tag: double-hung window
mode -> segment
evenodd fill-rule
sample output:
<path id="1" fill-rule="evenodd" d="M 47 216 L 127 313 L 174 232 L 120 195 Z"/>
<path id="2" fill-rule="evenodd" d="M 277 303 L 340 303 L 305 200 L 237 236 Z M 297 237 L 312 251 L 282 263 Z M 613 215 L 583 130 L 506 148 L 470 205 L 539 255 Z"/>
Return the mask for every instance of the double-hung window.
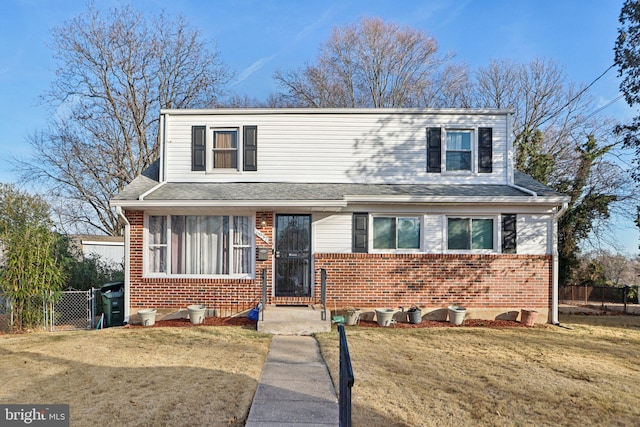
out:
<path id="1" fill-rule="evenodd" d="M 494 220 L 491 218 L 447 218 L 447 250 L 494 250 Z"/>
<path id="2" fill-rule="evenodd" d="M 215 169 L 238 169 L 238 133 L 237 129 L 213 129 L 212 148 L 213 156 L 212 167 Z"/>
<path id="3" fill-rule="evenodd" d="M 419 217 L 391 217 L 377 216 L 373 218 L 373 249 L 378 250 L 385 250 L 402 249 L 406 250 L 415 249 L 420 249 L 421 231 L 421 222 Z"/>
<path id="4" fill-rule="evenodd" d="M 469 130 L 446 130 L 446 150 L 445 154 L 446 164 L 446 171 L 472 171 L 472 158 L 473 132 Z"/>
<path id="5" fill-rule="evenodd" d="M 149 270 L 153 272 L 162 273 L 167 273 L 167 250 L 168 246 L 167 241 L 167 217 L 163 216 L 150 216 L 148 223 L 148 248 Z"/>
<path id="6" fill-rule="evenodd" d="M 186 275 L 250 275 L 252 271 L 252 218 L 248 216 L 228 216 L 176 215 L 168 216 L 150 215 L 148 220 L 147 270 L 151 274 Z"/>
<path id="7" fill-rule="evenodd" d="M 427 173 L 439 173 L 448 172 L 464 174 L 469 173 L 493 173 L 493 128 L 487 127 L 482 127 L 470 129 L 430 127 L 426 129 L 427 144 L 426 169 Z"/>
<path id="8" fill-rule="evenodd" d="M 208 172 L 221 171 L 225 173 L 236 171 L 258 171 L 258 154 L 257 125 L 252 125 L 216 127 L 208 125 L 196 125 L 191 127 L 191 171 Z"/>

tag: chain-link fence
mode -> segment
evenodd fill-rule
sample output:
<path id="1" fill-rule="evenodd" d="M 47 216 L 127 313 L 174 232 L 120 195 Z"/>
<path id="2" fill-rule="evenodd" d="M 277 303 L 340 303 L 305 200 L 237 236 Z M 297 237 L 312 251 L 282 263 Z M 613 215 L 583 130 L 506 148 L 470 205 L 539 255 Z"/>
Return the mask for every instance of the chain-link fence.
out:
<path id="1" fill-rule="evenodd" d="M 96 290 L 92 289 L 87 291 L 69 290 L 61 292 L 61 296 L 55 303 L 51 304 L 49 316 L 50 322 L 50 330 L 55 331 L 81 329 L 89 329 L 93 326 L 93 322 L 95 310 L 94 305 Z"/>
<path id="2" fill-rule="evenodd" d="M 0 293 L 0 332 L 7 333 L 11 331 L 12 322 L 11 313 L 11 307 L 4 295 Z"/>
<path id="3" fill-rule="evenodd" d="M 27 301 L 22 314 L 23 324 L 29 327 L 41 327 L 45 330 L 54 331 L 85 329 L 89 329 L 95 325 L 94 320 L 101 312 L 99 301 L 100 293 L 98 289 L 91 289 L 86 291 L 68 290 L 60 292 L 59 297 L 54 300 L 51 293 L 47 299 L 39 295 Z M 21 326 L 15 324 L 16 315 L 10 300 L 0 293 L 0 332 L 8 333 Z"/>

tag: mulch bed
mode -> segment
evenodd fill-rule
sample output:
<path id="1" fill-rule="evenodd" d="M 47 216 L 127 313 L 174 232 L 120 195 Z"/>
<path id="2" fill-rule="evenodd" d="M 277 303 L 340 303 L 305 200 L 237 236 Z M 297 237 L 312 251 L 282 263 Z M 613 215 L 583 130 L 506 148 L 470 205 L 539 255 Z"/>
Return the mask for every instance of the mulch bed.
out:
<path id="1" fill-rule="evenodd" d="M 257 322 L 244 317 L 205 317 L 204 322 L 199 325 L 192 324 L 188 318 L 175 319 L 169 320 L 157 320 L 152 327 L 180 327 L 203 326 L 250 326 L 255 328 Z M 136 328 L 138 327 L 143 328 L 142 324 L 132 324 L 129 326 Z"/>
<path id="2" fill-rule="evenodd" d="M 403 322 L 397 322 L 392 324 L 387 328 L 400 328 L 404 329 L 419 328 L 450 327 L 458 328 L 461 327 L 474 327 L 499 328 L 528 327 L 519 321 L 499 320 L 465 319 L 461 325 L 454 325 L 446 321 L 432 321 L 424 320 L 418 324 L 414 324 Z M 377 322 L 368 320 L 360 320 L 359 326 L 364 327 L 380 328 L 381 326 Z"/>
<path id="3" fill-rule="evenodd" d="M 424 320 L 419 324 L 412 324 L 405 322 L 398 322 L 393 324 L 388 328 L 399 328 L 403 329 L 420 328 L 449 327 L 474 327 L 499 328 L 528 327 L 518 321 L 495 320 L 467 319 L 460 325 L 453 325 L 446 321 L 430 321 Z M 203 324 L 197 325 L 193 325 L 187 318 L 168 320 L 162 320 L 156 321 L 152 327 L 180 327 L 203 326 L 242 326 L 255 328 L 256 322 L 244 317 L 206 317 Z M 361 327 L 379 328 L 380 326 L 374 321 L 364 320 L 360 320 L 359 325 Z M 132 324 L 128 327 L 137 328 L 142 328 L 143 326 L 139 324 Z"/>

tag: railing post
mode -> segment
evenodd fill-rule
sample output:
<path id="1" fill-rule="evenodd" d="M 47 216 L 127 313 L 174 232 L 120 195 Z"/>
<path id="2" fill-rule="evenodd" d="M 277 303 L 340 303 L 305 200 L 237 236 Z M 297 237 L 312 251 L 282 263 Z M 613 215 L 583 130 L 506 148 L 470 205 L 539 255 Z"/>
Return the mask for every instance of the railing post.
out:
<path id="1" fill-rule="evenodd" d="M 260 310 L 260 312 L 261 320 L 264 321 L 264 310 L 266 305 L 267 299 L 267 272 L 266 268 L 263 268 L 261 273 L 262 281 L 262 304 Z"/>
<path id="2" fill-rule="evenodd" d="M 324 269 L 321 269 L 321 303 L 323 307 L 321 318 L 324 322 L 326 319 L 326 311 L 327 307 L 326 304 L 327 282 L 326 284 L 327 274 L 326 269 L 322 268 Z"/>
<path id="3" fill-rule="evenodd" d="M 340 353 L 340 357 L 339 361 L 340 365 L 339 392 L 339 427 L 351 427 L 351 392 L 354 382 L 354 377 L 348 347 L 344 326 L 345 325 L 339 324 L 338 329 L 340 337 L 339 341 Z"/>

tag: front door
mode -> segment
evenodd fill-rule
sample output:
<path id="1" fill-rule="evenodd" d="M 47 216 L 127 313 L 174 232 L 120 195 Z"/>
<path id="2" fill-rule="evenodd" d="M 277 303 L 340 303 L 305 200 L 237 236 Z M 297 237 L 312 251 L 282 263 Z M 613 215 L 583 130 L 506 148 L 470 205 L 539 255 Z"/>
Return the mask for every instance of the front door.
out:
<path id="1" fill-rule="evenodd" d="M 311 220 L 310 215 L 276 215 L 276 247 L 275 260 L 276 264 L 275 297 L 311 297 Z"/>

